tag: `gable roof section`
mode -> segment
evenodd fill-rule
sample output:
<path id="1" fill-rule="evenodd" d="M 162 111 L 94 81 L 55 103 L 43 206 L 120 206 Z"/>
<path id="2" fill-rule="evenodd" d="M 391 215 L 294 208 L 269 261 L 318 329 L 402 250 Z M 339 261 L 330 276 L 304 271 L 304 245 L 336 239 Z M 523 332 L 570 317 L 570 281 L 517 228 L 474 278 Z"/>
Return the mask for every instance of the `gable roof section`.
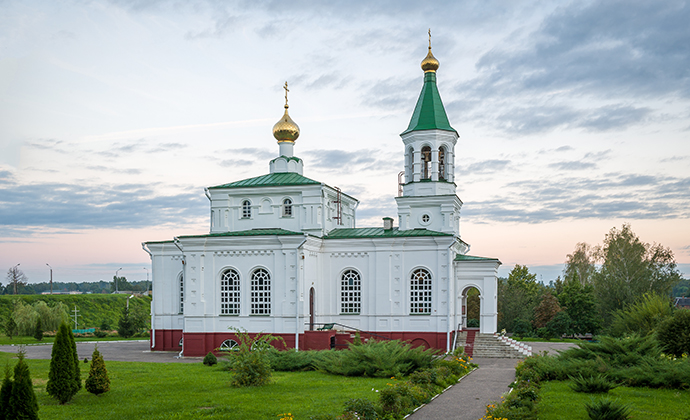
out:
<path id="1" fill-rule="evenodd" d="M 400 230 L 397 228 L 386 230 L 382 227 L 378 228 L 339 228 L 331 230 L 323 239 L 342 239 L 365 238 L 378 238 L 401 237 L 414 237 L 437 236 L 453 236 L 452 234 L 424 229 Z"/>
<path id="2" fill-rule="evenodd" d="M 496 258 L 482 257 L 459 254 L 455 257 L 454 261 L 495 261 L 500 263 L 500 261 Z"/>
<path id="3" fill-rule="evenodd" d="M 457 133 L 455 129 L 451 127 L 437 88 L 436 81 L 436 72 L 427 72 L 424 76 L 424 84 L 416 105 L 410 122 L 408 128 L 401 134 L 405 134 L 414 131 L 429 130 L 436 129 L 450 131 Z"/>
<path id="4" fill-rule="evenodd" d="M 278 228 L 257 228 L 252 230 L 236 231 L 224 232 L 201 235 L 195 235 L 179 236 L 180 239 L 189 238 L 200 238 L 223 237 L 246 236 L 256 236 L 289 235 L 294 235 L 305 236 L 305 234 L 300 232 L 296 232 Z"/>
<path id="5" fill-rule="evenodd" d="M 221 185 L 210 187 L 208 189 L 222 189 L 233 188 L 256 187 L 281 186 L 298 185 L 320 185 L 321 183 L 296 173 L 284 172 L 286 173 L 273 173 Z"/>

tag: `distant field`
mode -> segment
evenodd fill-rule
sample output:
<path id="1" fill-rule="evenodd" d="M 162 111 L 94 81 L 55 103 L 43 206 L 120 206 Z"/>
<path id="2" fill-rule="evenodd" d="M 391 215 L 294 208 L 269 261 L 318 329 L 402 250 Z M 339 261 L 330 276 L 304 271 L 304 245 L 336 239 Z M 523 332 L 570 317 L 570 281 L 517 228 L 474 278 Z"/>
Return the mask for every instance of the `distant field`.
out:
<path id="1" fill-rule="evenodd" d="M 69 404 L 61 406 L 45 392 L 50 360 L 27 360 L 40 407 L 39 416 L 42 420 L 82 419 L 86 420 L 159 419 L 233 419 L 240 420 L 279 419 L 278 414 L 291 413 L 296 420 L 302 420 L 318 414 L 341 414 L 345 400 L 352 398 L 367 398 L 375 402 L 379 394 L 374 390 L 385 388 L 390 379 L 355 378 L 329 375 L 317 372 L 275 373 L 271 385 L 257 388 L 230 388 L 230 374 L 216 367 L 210 368 L 200 364 L 169 364 L 126 362 L 106 362 L 111 384 L 111 391 L 98 397 L 81 390 Z M 14 365 L 13 354 L 0 353 L 0 366 L 10 359 L 10 365 Z M 82 364 L 82 380 L 87 377 L 89 364 Z"/>

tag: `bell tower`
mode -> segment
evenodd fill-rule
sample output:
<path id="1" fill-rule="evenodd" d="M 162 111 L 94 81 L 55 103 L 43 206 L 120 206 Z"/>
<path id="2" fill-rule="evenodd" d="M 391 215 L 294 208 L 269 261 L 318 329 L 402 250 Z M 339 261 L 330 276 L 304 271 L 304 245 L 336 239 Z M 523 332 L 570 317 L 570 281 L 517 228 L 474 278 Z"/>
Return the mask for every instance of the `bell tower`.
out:
<path id="1" fill-rule="evenodd" d="M 423 228 L 459 235 L 459 220 L 462 203 L 456 194 L 456 185 L 454 181 L 454 149 L 459 137 L 455 129 L 451 127 L 436 84 L 436 79 L 439 63 L 432 53 L 431 46 L 431 34 L 429 30 L 429 41 L 428 54 L 420 64 L 424 73 L 424 83 L 408 127 L 401 135 L 405 150 L 405 166 L 402 196 L 396 198 L 400 230 Z"/>

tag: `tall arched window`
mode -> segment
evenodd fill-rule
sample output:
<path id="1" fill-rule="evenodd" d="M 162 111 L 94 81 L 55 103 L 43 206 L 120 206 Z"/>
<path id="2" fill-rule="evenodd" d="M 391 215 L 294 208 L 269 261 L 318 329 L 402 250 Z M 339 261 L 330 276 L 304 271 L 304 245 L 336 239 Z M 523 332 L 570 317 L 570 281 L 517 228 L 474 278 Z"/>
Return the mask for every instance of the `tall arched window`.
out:
<path id="1" fill-rule="evenodd" d="M 283 217 L 292 217 L 293 215 L 292 200 L 289 198 L 287 198 L 283 200 Z"/>
<path id="2" fill-rule="evenodd" d="M 439 149 L 439 164 L 438 171 L 440 180 L 441 179 L 447 179 L 446 172 L 446 150 L 445 146 L 441 146 Z"/>
<path id="3" fill-rule="evenodd" d="M 431 314 L 431 294 L 432 290 L 431 275 L 428 270 L 421 268 L 413 271 L 411 275 L 410 288 L 410 312 L 413 314 Z"/>
<path id="4" fill-rule="evenodd" d="M 412 182 L 414 178 L 413 179 L 414 167 L 414 151 L 412 147 L 409 147 L 405 155 L 405 182 Z"/>
<path id="5" fill-rule="evenodd" d="M 251 201 L 249 200 L 244 200 L 242 203 L 242 218 L 251 218 L 251 212 L 252 214 L 251 207 Z"/>
<path id="6" fill-rule="evenodd" d="M 341 275 L 341 313 L 345 314 L 360 313 L 361 309 L 361 278 L 359 273 L 352 269 L 348 269 Z"/>
<path id="7" fill-rule="evenodd" d="M 240 275 L 236 270 L 231 268 L 224 271 L 221 276 L 221 315 L 240 315 Z"/>
<path id="8" fill-rule="evenodd" d="M 271 281 L 269 272 L 261 267 L 252 272 L 251 277 L 251 296 L 250 309 L 252 315 L 270 315 L 271 311 Z"/>
<path id="9" fill-rule="evenodd" d="M 424 179 L 429 179 L 431 175 L 431 148 L 428 146 L 424 146 L 421 151 L 421 162 L 422 166 L 421 171 L 422 169 L 421 178 Z"/>
<path id="10" fill-rule="evenodd" d="M 183 273 L 180 273 L 178 277 L 179 295 L 179 312 L 181 315 L 184 311 L 184 277 Z"/>

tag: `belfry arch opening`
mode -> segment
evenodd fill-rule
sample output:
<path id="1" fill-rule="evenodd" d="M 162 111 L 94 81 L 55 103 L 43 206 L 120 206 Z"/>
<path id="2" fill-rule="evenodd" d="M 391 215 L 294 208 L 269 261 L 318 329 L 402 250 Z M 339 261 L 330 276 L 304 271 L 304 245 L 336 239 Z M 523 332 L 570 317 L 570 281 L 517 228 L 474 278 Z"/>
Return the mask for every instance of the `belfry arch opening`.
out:
<path id="1" fill-rule="evenodd" d="M 439 149 L 438 160 L 439 158 L 438 169 L 439 179 L 445 180 L 447 179 L 446 168 L 446 150 L 445 146 L 441 146 Z"/>
<path id="2" fill-rule="evenodd" d="M 460 297 L 461 303 L 461 324 L 460 322 L 461 329 L 475 328 L 479 329 L 481 325 L 482 301 L 481 291 L 476 286 L 467 286 L 462 292 Z"/>
<path id="3" fill-rule="evenodd" d="M 431 179 L 431 150 L 430 146 L 424 146 L 421 150 L 421 154 L 422 174 L 421 179 Z"/>

